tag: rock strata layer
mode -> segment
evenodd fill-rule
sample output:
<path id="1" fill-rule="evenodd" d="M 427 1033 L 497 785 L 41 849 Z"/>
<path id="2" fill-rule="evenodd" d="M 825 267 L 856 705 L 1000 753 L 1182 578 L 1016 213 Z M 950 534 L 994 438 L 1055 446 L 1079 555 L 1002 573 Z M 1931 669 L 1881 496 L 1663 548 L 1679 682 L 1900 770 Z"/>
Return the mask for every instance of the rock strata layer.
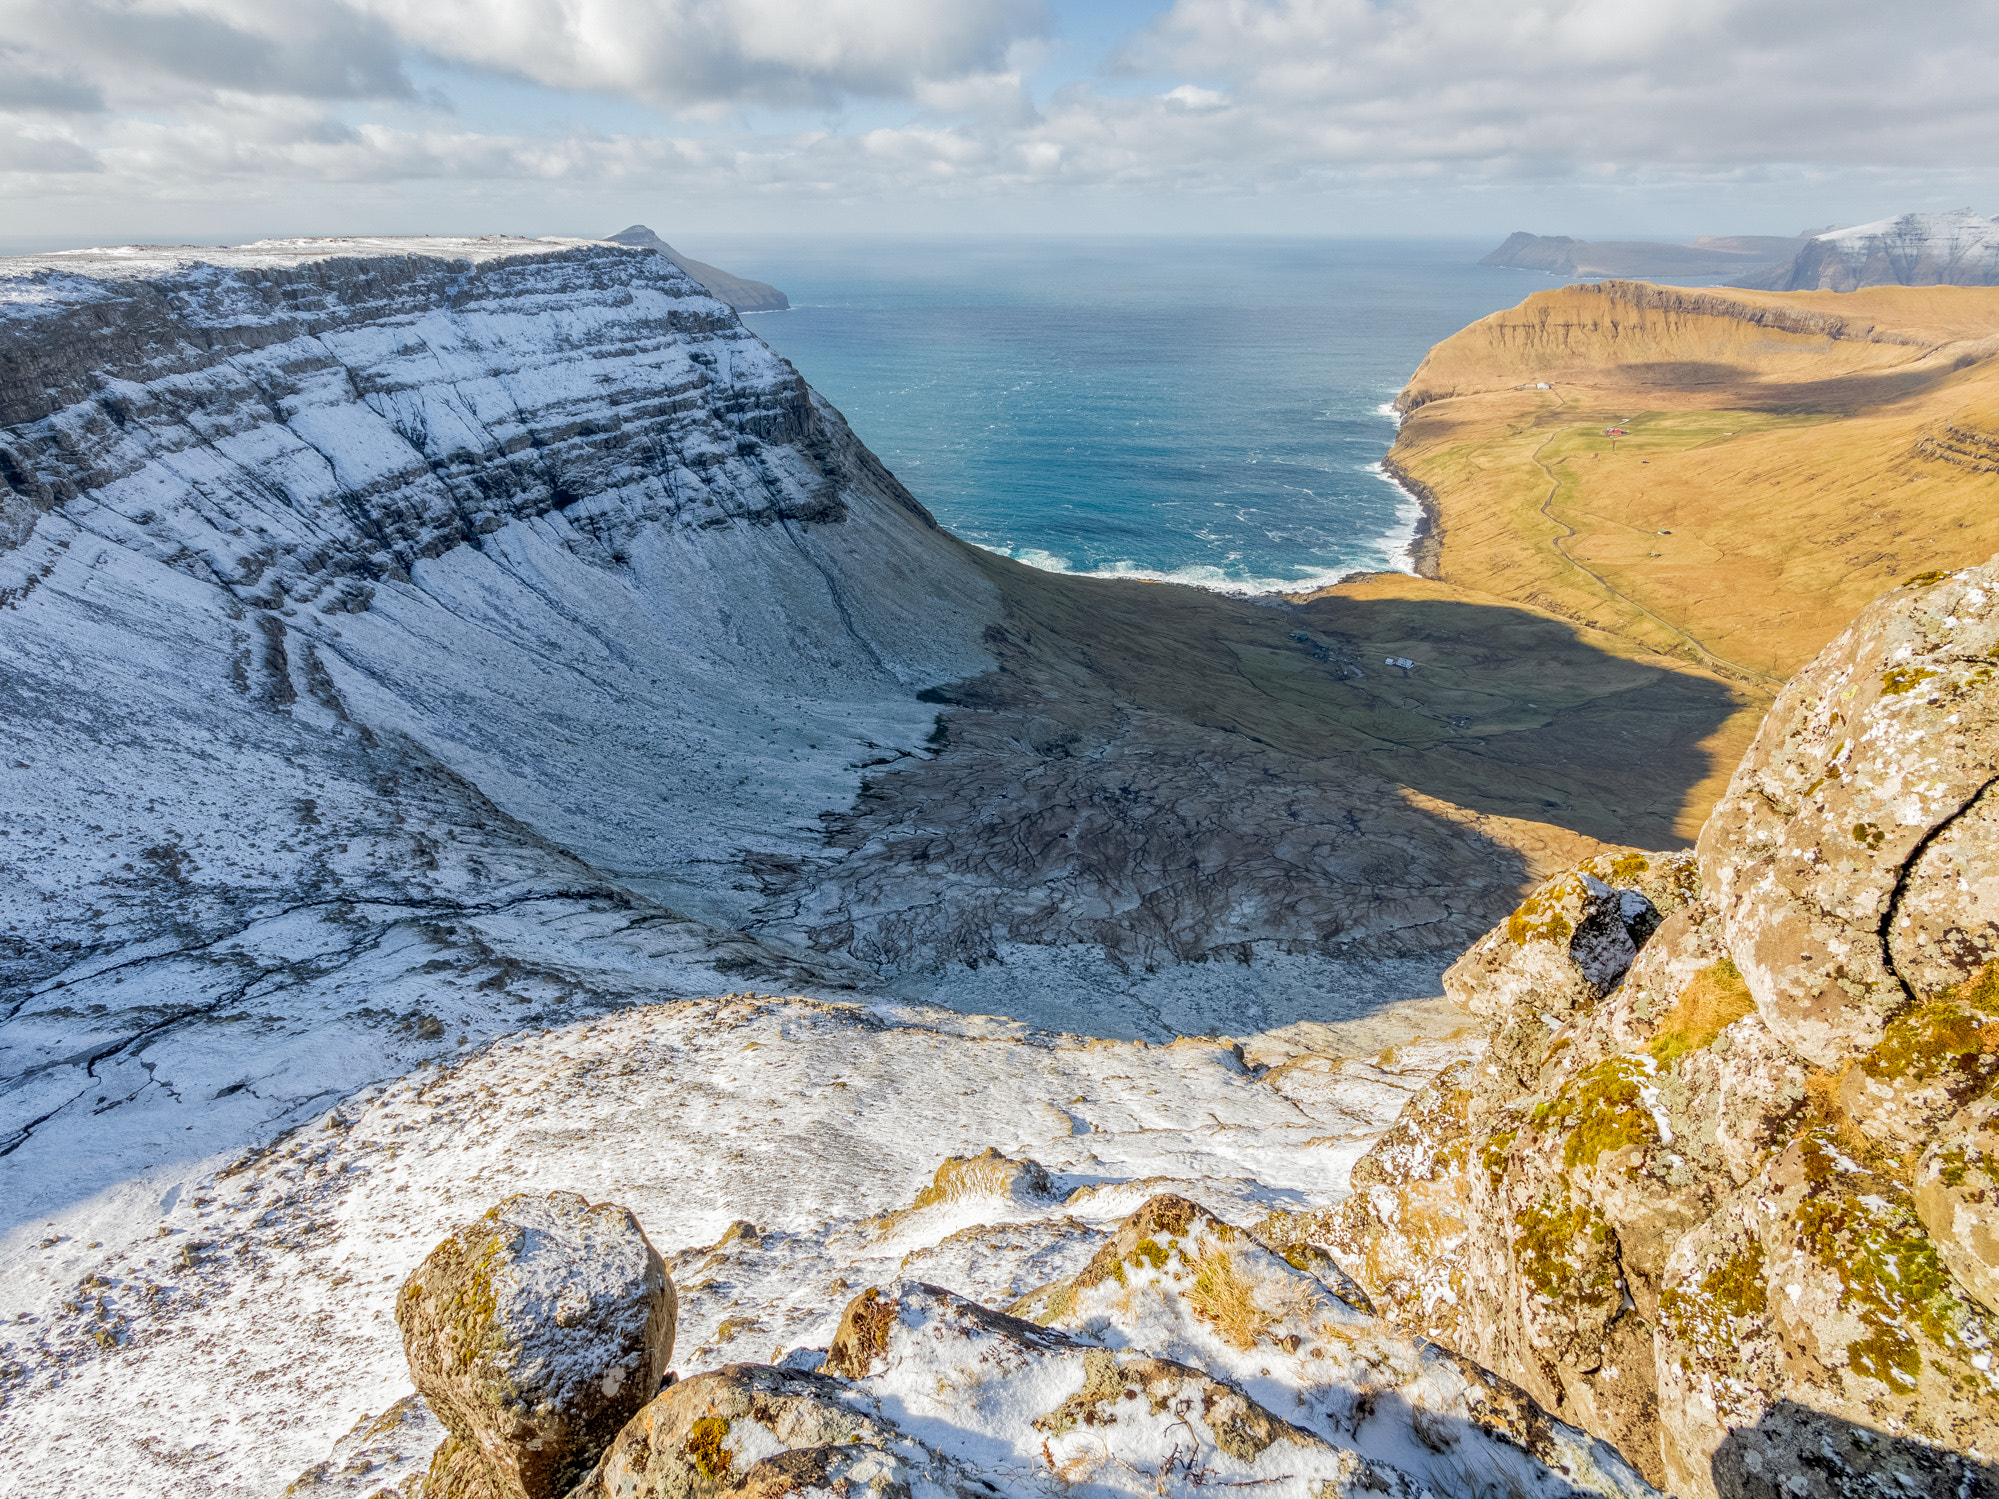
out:
<path id="1" fill-rule="evenodd" d="M 1990 811 L 1999 750 L 1999 566 L 1915 578 L 1873 606 L 1786 687 L 1703 832 L 1697 856 L 1605 855 L 1549 882 L 1451 969 L 1446 987 L 1488 1025 L 1488 1055 L 1443 1072 L 1358 1165 L 1329 1246 L 1381 1309 L 1516 1381 L 1549 1411 L 1614 1444 L 1661 1486 L 1688 1499 L 1752 1493 L 1845 1494 L 1892 1482 L 1923 1492 L 1990 1492 L 1999 1424 L 1989 1091 L 1999 1074 L 1999 824 Z"/>

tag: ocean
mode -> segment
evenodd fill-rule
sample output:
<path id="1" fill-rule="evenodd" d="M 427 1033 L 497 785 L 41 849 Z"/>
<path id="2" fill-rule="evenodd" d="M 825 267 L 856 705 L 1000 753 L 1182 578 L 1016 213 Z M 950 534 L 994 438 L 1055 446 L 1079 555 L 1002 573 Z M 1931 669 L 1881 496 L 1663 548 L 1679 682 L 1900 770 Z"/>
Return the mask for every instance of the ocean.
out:
<path id="1" fill-rule="evenodd" d="M 684 239 L 668 224 L 661 231 L 683 252 L 786 290 L 792 310 L 751 316 L 748 324 L 794 364 L 944 525 L 971 542 L 1052 571 L 1170 579 L 1241 593 L 1311 588 L 1361 569 L 1404 568 L 1417 507 L 1378 467 L 1396 433 L 1391 401 L 1432 343 L 1554 281 L 1476 264 L 1486 239 L 1121 238 L 1117 239 Z"/>

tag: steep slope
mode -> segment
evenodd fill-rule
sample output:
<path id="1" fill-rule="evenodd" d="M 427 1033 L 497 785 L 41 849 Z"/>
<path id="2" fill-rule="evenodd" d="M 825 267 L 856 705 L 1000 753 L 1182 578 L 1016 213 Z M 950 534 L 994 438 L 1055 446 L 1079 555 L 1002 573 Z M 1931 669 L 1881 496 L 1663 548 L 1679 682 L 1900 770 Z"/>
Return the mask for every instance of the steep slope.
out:
<path id="1" fill-rule="evenodd" d="M 616 234 L 605 237 L 608 241 L 650 250 L 663 255 L 683 270 L 711 294 L 740 312 L 783 310 L 790 306 L 786 294 L 767 283 L 737 276 L 718 268 L 682 255 L 645 225 L 633 225 Z"/>
<path id="2" fill-rule="evenodd" d="M 1848 292 L 1867 286 L 1999 285 L 1999 222 L 1967 208 L 1940 214 L 1913 213 L 1822 234 L 1806 242 L 1791 261 L 1768 276 L 1744 279 L 1743 285 L 1782 291 L 1821 290 Z"/>
<path id="3" fill-rule="evenodd" d="M 725 988 L 731 973 L 839 985 L 851 968 L 789 959 L 733 932 L 756 893 L 731 889 L 744 852 L 816 848 L 821 814 L 851 802 L 862 762 L 912 752 L 932 726 L 918 689 L 984 669 L 980 632 L 999 610 L 992 587 L 782 360 L 661 256 L 603 244 L 494 241 L 272 243 L 229 252 L 76 254 L 10 265 L 4 288 L 4 657 L 11 751 L 4 766 L 7 1148 L 16 1172 L 10 1217 L 120 1178 L 145 1161 L 200 1155 L 335 1092 L 562 1006 Z"/>
<path id="4" fill-rule="evenodd" d="M 1884 287 L 1850 294 L 1695 291 L 1613 282 L 1536 293 L 1518 307 L 1480 321 L 1432 349 L 1397 402 L 1407 415 L 1390 464 L 1428 498 L 1443 580 L 1542 606 L 1622 636 L 1638 647 L 1700 661 L 1753 688 L 1779 680 L 1805 661 L 1880 589 L 1913 573 L 1965 564 L 1999 547 L 1999 471 L 1990 454 L 1999 433 L 1999 290 Z"/>

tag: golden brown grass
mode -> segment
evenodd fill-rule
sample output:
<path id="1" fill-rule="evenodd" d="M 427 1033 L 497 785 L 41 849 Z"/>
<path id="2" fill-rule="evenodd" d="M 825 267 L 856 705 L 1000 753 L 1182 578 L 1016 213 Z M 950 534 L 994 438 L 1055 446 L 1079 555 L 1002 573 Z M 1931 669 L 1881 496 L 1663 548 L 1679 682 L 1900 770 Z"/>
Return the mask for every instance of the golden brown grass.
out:
<path id="1" fill-rule="evenodd" d="M 1441 515 L 1443 579 L 1551 610 L 1649 648 L 1703 663 L 1754 687 L 1792 673 L 1873 598 L 1911 574 L 1983 561 L 1999 549 L 1999 288 L 1883 288 L 1854 293 L 1679 292 L 1627 282 L 1545 291 L 1444 341 L 1413 377 L 1404 401 L 1415 404 L 1395 447 L 1398 465 L 1433 492 Z M 1614 424 L 1632 435 L 1614 441 L 1603 432 Z"/>
<path id="2" fill-rule="evenodd" d="M 1696 973 L 1672 1008 L 1662 1019 L 1649 1051 L 1662 1063 L 1669 1064 L 1682 1056 L 1705 1048 L 1729 1025 L 1751 1013 L 1755 1008 L 1753 999 L 1733 960 L 1726 957 Z"/>
<path id="3" fill-rule="evenodd" d="M 1225 1342 L 1240 1350 L 1252 1349 L 1276 1318 L 1258 1302 L 1254 1285 L 1243 1273 L 1234 1253 L 1224 1246 L 1212 1246 L 1192 1261 L 1194 1285 L 1185 1295 L 1199 1318 L 1211 1325 Z"/>

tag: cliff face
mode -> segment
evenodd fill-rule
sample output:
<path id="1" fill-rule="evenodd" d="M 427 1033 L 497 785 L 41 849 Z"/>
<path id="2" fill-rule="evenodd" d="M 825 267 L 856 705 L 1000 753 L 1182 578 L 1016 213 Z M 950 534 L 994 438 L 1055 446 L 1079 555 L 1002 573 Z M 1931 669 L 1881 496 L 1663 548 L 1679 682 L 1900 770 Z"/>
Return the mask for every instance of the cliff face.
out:
<path id="1" fill-rule="evenodd" d="M 1518 1381 L 1553 1411 L 1611 1441 L 1674 1495 L 1851 1494 L 1900 1470 L 1927 1492 L 1987 1492 L 1999 1410 L 1994 1289 L 1992 1090 L 1999 1068 L 1999 686 L 1999 565 L 1915 579 L 1868 610 L 1786 688 L 1703 831 L 1697 858 L 1630 853 L 1597 859 L 1548 884 L 1451 968 L 1445 986 L 1488 1026 L 1484 1062 L 1448 1068 L 1359 1165 L 1336 1237 L 1341 1260 L 1385 1309 Z"/>
<path id="2" fill-rule="evenodd" d="M 231 251 L 76 254 L 6 264 L 0 292 L 0 650 L 9 724 L 0 954 L 10 995 L 6 1145 L 37 1161 L 95 1160 L 23 1190 L 64 1192 L 159 1145 L 130 1124 L 113 1138 L 90 1121 L 117 1099 L 131 1120 L 187 1112 L 201 1127 L 176 1149 L 243 1136 L 309 1098 L 542 1014 L 755 975 L 838 985 L 839 962 L 794 961 L 733 932 L 757 893 L 730 888 L 744 850 L 790 855 L 819 846 L 819 815 L 851 803 L 862 763 L 919 747 L 935 716 L 917 690 L 985 669 L 994 590 L 789 366 L 662 256 L 587 241 L 278 242 Z"/>
<path id="3" fill-rule="evenodd" d="M 1821 290 L 1845 292 L 1876 285 L 1930 286 L 1934 285 L 1999 286 L 1999 223 L 1968 208 L 1941 214 L 1914 213 L 1822 234 L 1806 242 L 1791 262 L 1765 277 L 1746 279 L 1742 284 L 1782 291 Z"/>

